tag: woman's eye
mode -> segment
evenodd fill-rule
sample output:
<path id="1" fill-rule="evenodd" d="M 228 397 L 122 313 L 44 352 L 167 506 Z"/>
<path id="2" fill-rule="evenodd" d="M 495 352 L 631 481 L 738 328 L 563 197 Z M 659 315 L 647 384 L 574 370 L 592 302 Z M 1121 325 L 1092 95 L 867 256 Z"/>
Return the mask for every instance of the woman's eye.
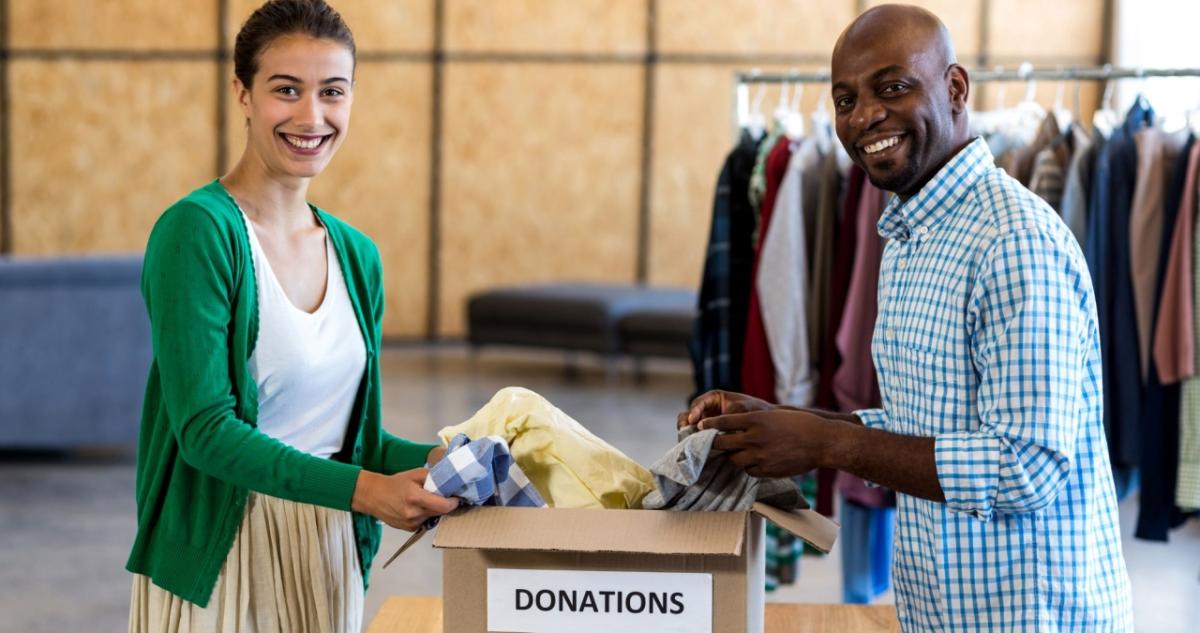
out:
<path id="1" fill-rule="evenodd" d="M 276 93 L 288 96 L 295 96 L 299 93 L 297 91 L 294 87 L 288 86 L 282 86 L 276 89 Z"/>
<path id="2" fill-rule="evenodd" d="M 339 97 L 344 95 L 344 93 L 341 89 L 335 88 L 327 88 L 323 93 L 324 96 L 335 97 Z"/>

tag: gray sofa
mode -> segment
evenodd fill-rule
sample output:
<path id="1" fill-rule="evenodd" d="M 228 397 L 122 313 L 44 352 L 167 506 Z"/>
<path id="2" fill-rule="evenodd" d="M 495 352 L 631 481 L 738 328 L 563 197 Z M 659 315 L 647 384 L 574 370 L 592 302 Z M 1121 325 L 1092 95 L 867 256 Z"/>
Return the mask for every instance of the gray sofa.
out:
<path id="1" fill-rule="evenodd" d="M 490 289 L 473 294 L 467 301 L 468 341 L 473 348 L 488 345 L 514 345 L 597 353 L 610 360 L 622 354 L 638 359 L 650 356 L 687 358 L 689 341 L 696 312 L 696 292 L 688 290 L 625 285 L 585 283 L 555 283 Z"/>
<path id="2" fill-rule="evenodd" d="M 63 449 L 88 446 L 136 443 L 143 394 L 152 355 L 149 323 L 139 289 L 142 257 L 128 256 L 33 259 L 0 257 L 0 449 Z"/>

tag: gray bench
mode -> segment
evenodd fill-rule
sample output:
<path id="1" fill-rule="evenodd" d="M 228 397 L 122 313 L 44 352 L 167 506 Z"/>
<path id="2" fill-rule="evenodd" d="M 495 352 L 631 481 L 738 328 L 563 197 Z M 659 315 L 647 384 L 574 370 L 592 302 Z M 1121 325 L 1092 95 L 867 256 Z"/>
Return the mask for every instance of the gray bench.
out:
<path id="1" fill-rule="evenodd" d="M 36 259 L 0 257 L 0 448 L 59 449 L 91 445 L 117 445 L 137 442 L 143 394 L 152 356 L 149 322 L 140 293 L 141 256 Z"/>
<path id="2" fill-rule="evenodd" d="M 696 311 L 696 293 L 692 291 L 642 286 L 586 283 L 557 283 L 489 289 L 472 295 L 467 302 L 468 341 L 473 348 L 489 345 L 511 345 L 601 354 L 609 363 L 622 355 L 632 356 L 637 362 L 646 357 L 688 358 L 688 346 Z"/>

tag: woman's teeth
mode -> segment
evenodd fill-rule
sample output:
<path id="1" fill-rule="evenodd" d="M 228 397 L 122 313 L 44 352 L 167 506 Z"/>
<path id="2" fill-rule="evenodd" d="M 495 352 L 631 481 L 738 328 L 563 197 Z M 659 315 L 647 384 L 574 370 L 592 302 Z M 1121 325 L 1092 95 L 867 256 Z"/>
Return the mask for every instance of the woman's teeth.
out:
<path id="1" fill-rule="evenodd" d="M 288 143 L 295 147 L 302 149 L 313 149 L 320 145 L 326 137 L 320 137 L 308 139 L 285 134 L 282 135 Z"/>
<path id="2" fill-rule="evenodd" d="M 899 141 L 899 136 L 891 137 L 866 146 L 862 149 L 868 154 L 873 154 L 896 145 Z"/>

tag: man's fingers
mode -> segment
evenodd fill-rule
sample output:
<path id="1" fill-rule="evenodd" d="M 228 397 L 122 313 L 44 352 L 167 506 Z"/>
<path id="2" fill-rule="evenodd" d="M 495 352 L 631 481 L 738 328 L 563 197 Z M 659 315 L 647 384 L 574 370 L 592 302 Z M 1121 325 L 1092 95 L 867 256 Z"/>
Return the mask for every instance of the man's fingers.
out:
<path id="1" fill-rule="evenodd" d="M 688 418 L 690 411 L 685 411 L 678 414 L 677 419 L 677 429 L 681 429 L 690 425 Z"/>
<path id="2" fill-rule="evenodd" d="M 723 432 L 738 432 L 746 430 L 749 426 L 751 414 L 726 414 L 705 418 L 698 423 L 701 430 L 714 429 Z"/>
<path id="3" fill-rule="evenodd" d="M 695 424 L 709 415 L 718 414 L 722 412 L 721 407 L 723 399 L 723 394 L 719 391 L 709 391 L 694 400 L 689 410 L 687 419 L 689 424 Z"/>

